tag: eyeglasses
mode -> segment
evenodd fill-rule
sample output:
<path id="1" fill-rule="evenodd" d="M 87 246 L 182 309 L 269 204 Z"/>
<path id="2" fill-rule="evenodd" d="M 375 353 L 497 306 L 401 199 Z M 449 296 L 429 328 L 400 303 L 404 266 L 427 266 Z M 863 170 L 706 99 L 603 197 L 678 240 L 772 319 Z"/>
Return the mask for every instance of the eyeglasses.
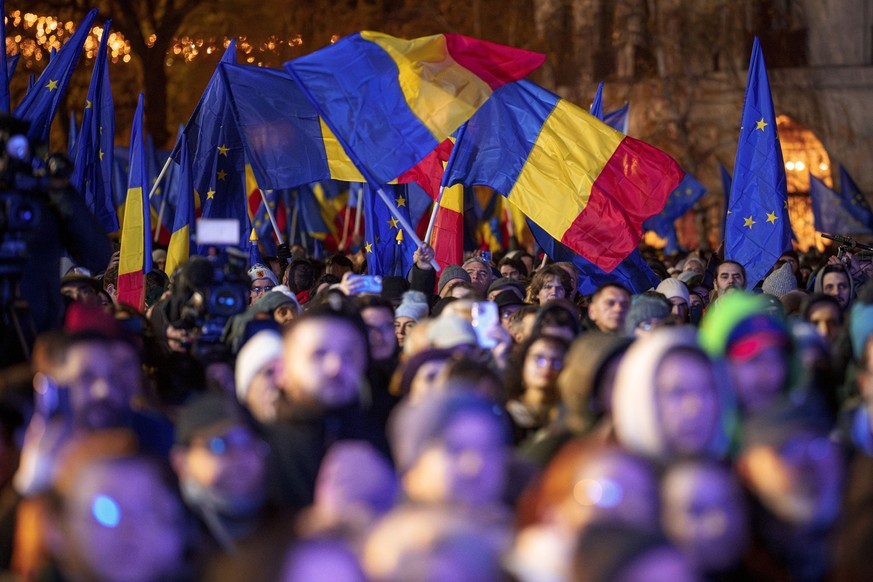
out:
<path id="1" fill-rule="evenodd" d="M 535 363 L 538 368 L 544 368 L 549 367 L 553 370 L 561 370 L 563 367 L 563 360 L 560 358 L 554 358 L 546 356 L 540 355 L 532 355 L 535 359 Z"/>
<path id="2" fill-rule="evenodd" d="M 253 286 L 250 291 L 251 293 L 255 294 L 259 294 L 271 291 L 273 288 L 273 286 L 268 285 L 266 286 Z"/>

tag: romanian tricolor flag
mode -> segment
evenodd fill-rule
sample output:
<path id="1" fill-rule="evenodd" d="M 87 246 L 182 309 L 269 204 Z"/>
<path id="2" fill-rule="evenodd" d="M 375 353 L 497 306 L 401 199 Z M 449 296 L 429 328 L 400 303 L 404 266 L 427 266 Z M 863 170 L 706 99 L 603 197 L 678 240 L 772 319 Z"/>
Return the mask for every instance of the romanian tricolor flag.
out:
<path id="1" fill-rule="evenodd" d="M 469 122 L 455 146 L 456 154 L 445 184 L 488 185 L 505 196 L 551 236 L 606 271 L 611 271 L 637 247 L 642 235 L 642 222 L 662 209 L 669 195 L 681 181 L 683 172 L 673 159 L 658 149 L 622 134 L 601 122 L 579 107 L 530 82 L 521 81 L 501 87 Z"/>
<path id="2" fill-rule="evenodd" d="M 431 241 L 431 245 L 434 249 L 435 259 L 442 269 L 451 264 L 459 265 L 463 262 L 464 240 L 464 189 L 462 185 L 456 185 L 445 189 L 436 214 Z"/>
<path id="3" fill-rule="evenodd" d="M 145 307 L 145 274 L 151 271 L 152 264 L 151 224 L 149 211 L 143 129 L 143 95 L 140 94 L 131 134 L 127 195 L 125 205 L 124 219 L 121 231 L 121 245 L 120 249 L 117 298 L 119 302 L 128 304 L 142 311 Z"/>
<path id="4" fill-rule="evenodd" d="M 343 38 L 334 44 L 313 53 L 285 63 L 285 67 L 367 180 L 379 184 L 387 184 L 420 162 L 484 104 L 498 87 L 524 77 L 544 62 L 544 55 L 453 34 L 436 35 L 412 40 L 405 40 L 374 32 L 362 32 Z"/>
<path id="5" fill-rule="evenodd" d="M 180 265 L 187 261 L 190 255 L 190 244 L 192 229 L 195 223 L 195 207 L 193 177 L 191 168 L 190 153 L 187 144 L 187 137 L 182 131 L 179 136 L 180 144 L 180 171 L 178 183 L 179 188 L 177 206 L 174 218 L 173 228 L 168 247 L 166 265 L 165 269 L 168 274 L 172 274 Z"/>
<path id="6" fill-rule="evenodd" d="M 224 82 L 223 88 L 232 104 L 236 122 L 244 139 L 246 154 L 255 182 L 265 190 L 278 190 L 333 180 L 362 183 L 366 179 L 343 149 L 337 138 L 320 117 L 297 83 L 284 72 L 265 68 L 224 62 L 219 64 L 218 70 Z M 417 182 L 432 195 L 436 195 L 442 174 L 442 166 L 451 150 L 451 144 L 446 140 L 431 152 L 416 166 L 390 180 L 388 184 Z"/>

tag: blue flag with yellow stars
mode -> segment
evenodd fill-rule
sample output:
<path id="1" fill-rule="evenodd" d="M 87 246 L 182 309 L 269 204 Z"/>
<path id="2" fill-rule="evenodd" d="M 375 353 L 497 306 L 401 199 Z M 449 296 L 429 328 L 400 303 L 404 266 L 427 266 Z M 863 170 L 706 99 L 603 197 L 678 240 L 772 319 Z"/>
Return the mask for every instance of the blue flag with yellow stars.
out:
<path id="1" fill-rule="evenodd" d="M 364 185 L 363 202 L 365 236 L 364 249 L 369 275 L 405 277 L 413 265 L 413 254 L 416 249 L 415 244 L 401 226 L 399 222 L 392 214 L 376 192 L 372 191 L 368 185 Z M 394 202 L 395 206 L 405 218 L 409 220 L 409 205 L 406 185 L 387 185 L 382 187 Z"/>
<path id="2" fill-rule="evenodd" d="M 873 235 L 873 229 L 861 222 L 855 209 L 843 199 L 841 195 L 831 189 L 821 180 L 810 173 L 810 195 L 815 227 L 818 231 L 833 234 L 856 234 Z"/>
<path id="3" fill-rule="evenodd" d="M 786 179 L 782 152 L 778 137 L 775 115 L 765 63 L 758 39 L 755 38 L 749 70 L 738 146 L 725 231 L 725 258 L 740 263 L 746 270 L 748 288 L 754 287 L 767 273 L 783 252 L 791 248 L 791 231 L 789 218 Z"/>
<path id="4" fill-rule="evenodd" d="M 240 224 L 240 248 L 247 248 L 250 231 L 248 215 L 245 176 L 245 154 L 241 135 L 224 82 L 217 69 L 208 84 L 184 130 L 186 136 L 191 157 L 195 193 L 199 198 L 202 218 L 224 219 L 231 218 L 238 219 Z M 231 40 L 222 58 L 222 62 L 235 63 L 235 40 Z M 178 151 L 174 149 L 173 156 L 178 162 Z"/>
<path id="5" fill-rule="evenodd" d="M 675 235 L 675 221 L 680 218 L 693 207 L 696 202 L 706 194 L 707 190 L 694 176 L 686 172 L 685 176 L 678 186 L 670 195 L 662 211 L 653 217 L 646 220 L 643 224 L 644 229 L 653 231 L 664 239 Z"/>
<path id="6" fill-rule="evenodd" d="M 869 229 L 873 229 L 873 212 L 862 192 L 843 166 L 841 164 L 840 169 L 840 191 L 841 197 L 853 215 L 864 225 Z"/>
<path id="7" fill-rule="evenodd" d="M 70 182 L 83 196 L 89 209 L 108 233 L 116 232 L 120 227 L 113 194 L 112 174 L 114 162 L 115 120 L 114 103 L 110 85 L 107 43 L 111 21 L 107 21 L 104 26 L 88 92 L 82 119 L 82 125 L 73 149 L 74 171 Z"/>
<path id="8" fill-rule="evenodd" d="M 86 39 L 89 35 L 98 10 L 93 8 L 85 17 L 75 32 L 50 61 L 40 76 L 13 113 L 14 117 L 30 122 L 27 138 L 36 142 L 48 142 L 52 121 L 65 93 L 68 84 L 77 63 Z"/>

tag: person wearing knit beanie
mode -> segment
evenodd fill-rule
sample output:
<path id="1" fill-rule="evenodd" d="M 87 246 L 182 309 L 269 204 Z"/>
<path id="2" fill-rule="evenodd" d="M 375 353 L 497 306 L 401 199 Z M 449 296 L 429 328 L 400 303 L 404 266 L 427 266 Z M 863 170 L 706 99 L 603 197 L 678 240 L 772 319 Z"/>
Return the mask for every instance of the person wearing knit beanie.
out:
<path id="1" fill-rule="evenodd" d="M 403 293 L 400 305 L 396 308 L 394 322 L 395 328 L 395 332 L 399 346 L 402 347 L 404 343 L 406 335 L 419 321 L 424 319 L 428 316 L 429 310 L 426 297 L 423 292 L 413 290 Z"/>
<path id="2" fill-rule="evenodd" d="M 262 294 L 268 292 L 274 287 L 280 284 L 275 274 L 265 265 L 261 263 L 256 263 L 248 270 L 248 274 L 251 280 L 250 295 L 250 299 L 249 303 L 252 304 L 260 298 Z"/>
<path id="3" fill-rule="evenodd" d="M 674 278 L 669 278 L 664 280 L 657 286 L 656 291 L 664 295 L 671 304 L 671 312 L 679 317 L 683 322 L 687 322 L 689 313 L 690 303 L 690 294 L 687 285 L 678 279 Z"/>
<path id="4" fill-rule="evenodd" d="M 772 271 L 765 279 L 762 285 L 763 292 L 774 296 L 781 299 L 782 296 L 789 292 L 797 289 L 797 282 L 790 263 L 786 262 L 779 268 Z"/>
<path id="5" fill-rule="evenodd" d="M 261 423 L 272 422 L 276 417 L 276 405 L 279 395 L 279 389 L 276 384 L 277 371 L 282 359 L 282 336 L 275 330 L 263 330 L 256 334 L 243 345 L 237 356 L 235 373 L 237 398 L 251 413 Z"/>
<path id="6" fill-rule="evenodd" d="M 449 283 L 460 280 L 471 284 L 471 277 L 461 266 L 452 264 L 445 267 L 439 278 L 438 285 L 438 294 L 441 298 L 446 296 L 450 290 Z"/>
<path id="7" fill-rule="evenodd" d="M 649 333 L 659 323 L 664 319 L 670 316 L 671 308 L 670 304 L 661 293 L 652 292 L 633 296 L 627 316 L 625 320 L 624 335 L 628 337 L 640 337 Z"/>

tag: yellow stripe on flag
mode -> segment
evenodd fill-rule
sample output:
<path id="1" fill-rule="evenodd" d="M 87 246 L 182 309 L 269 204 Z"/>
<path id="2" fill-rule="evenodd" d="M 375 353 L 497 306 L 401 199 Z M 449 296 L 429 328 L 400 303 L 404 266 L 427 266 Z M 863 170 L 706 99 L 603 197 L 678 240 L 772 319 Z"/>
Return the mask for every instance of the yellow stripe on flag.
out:
<path id="1" fill-rule="evenodd" d="M 589 118 L 588 113 L 562 98 L 547 118 L 508 197 L 526 216 L 537 216 L 537 223 L 558 241 L 587 205 L 593 184 L 625 136 L 602 123 L 585 124 L 582 132 L 580 121 Z M 552 184 L 573 185 L 577 192 L 563 192 L 561 196 L 556 196 Z"/>
<path id="2" fill-rule="evenodd" d="M 398 65 L 400 86 L 408 106 L 431 132 L 438 143 L 442 142 L 462 123 L 469 118 L 492 95 L 492 90 L 486 82 L 456 62 L 448 52 L 445 36 L 436 35 L 410 40 L 400 39 L 370 31 L 362 31 L 360 36 L 382 48 Z"/>
<path id="3" fill-rule="evenodd" d="M 121 248 L 119 260 L 119 275 L 136 272 L 143 270 L 144 242 L 146 236 L 151 236 L 151 233 L 144 233 L 143 208 L 143 191 L 141 187 L 137 187 L 128 190 L 125 206 L 124 219 L 121 236 Z"/>
<path id="4" fill-rule="evenodd" d="M 190 240 L 189 224 L 185 226 L 172 234 L 170 240 L 167 251 L 166 269 L 166 273 L 172 274 L 176 268 L 186 261 L 189 257 L 190 252 L 189 248 Z"/>

